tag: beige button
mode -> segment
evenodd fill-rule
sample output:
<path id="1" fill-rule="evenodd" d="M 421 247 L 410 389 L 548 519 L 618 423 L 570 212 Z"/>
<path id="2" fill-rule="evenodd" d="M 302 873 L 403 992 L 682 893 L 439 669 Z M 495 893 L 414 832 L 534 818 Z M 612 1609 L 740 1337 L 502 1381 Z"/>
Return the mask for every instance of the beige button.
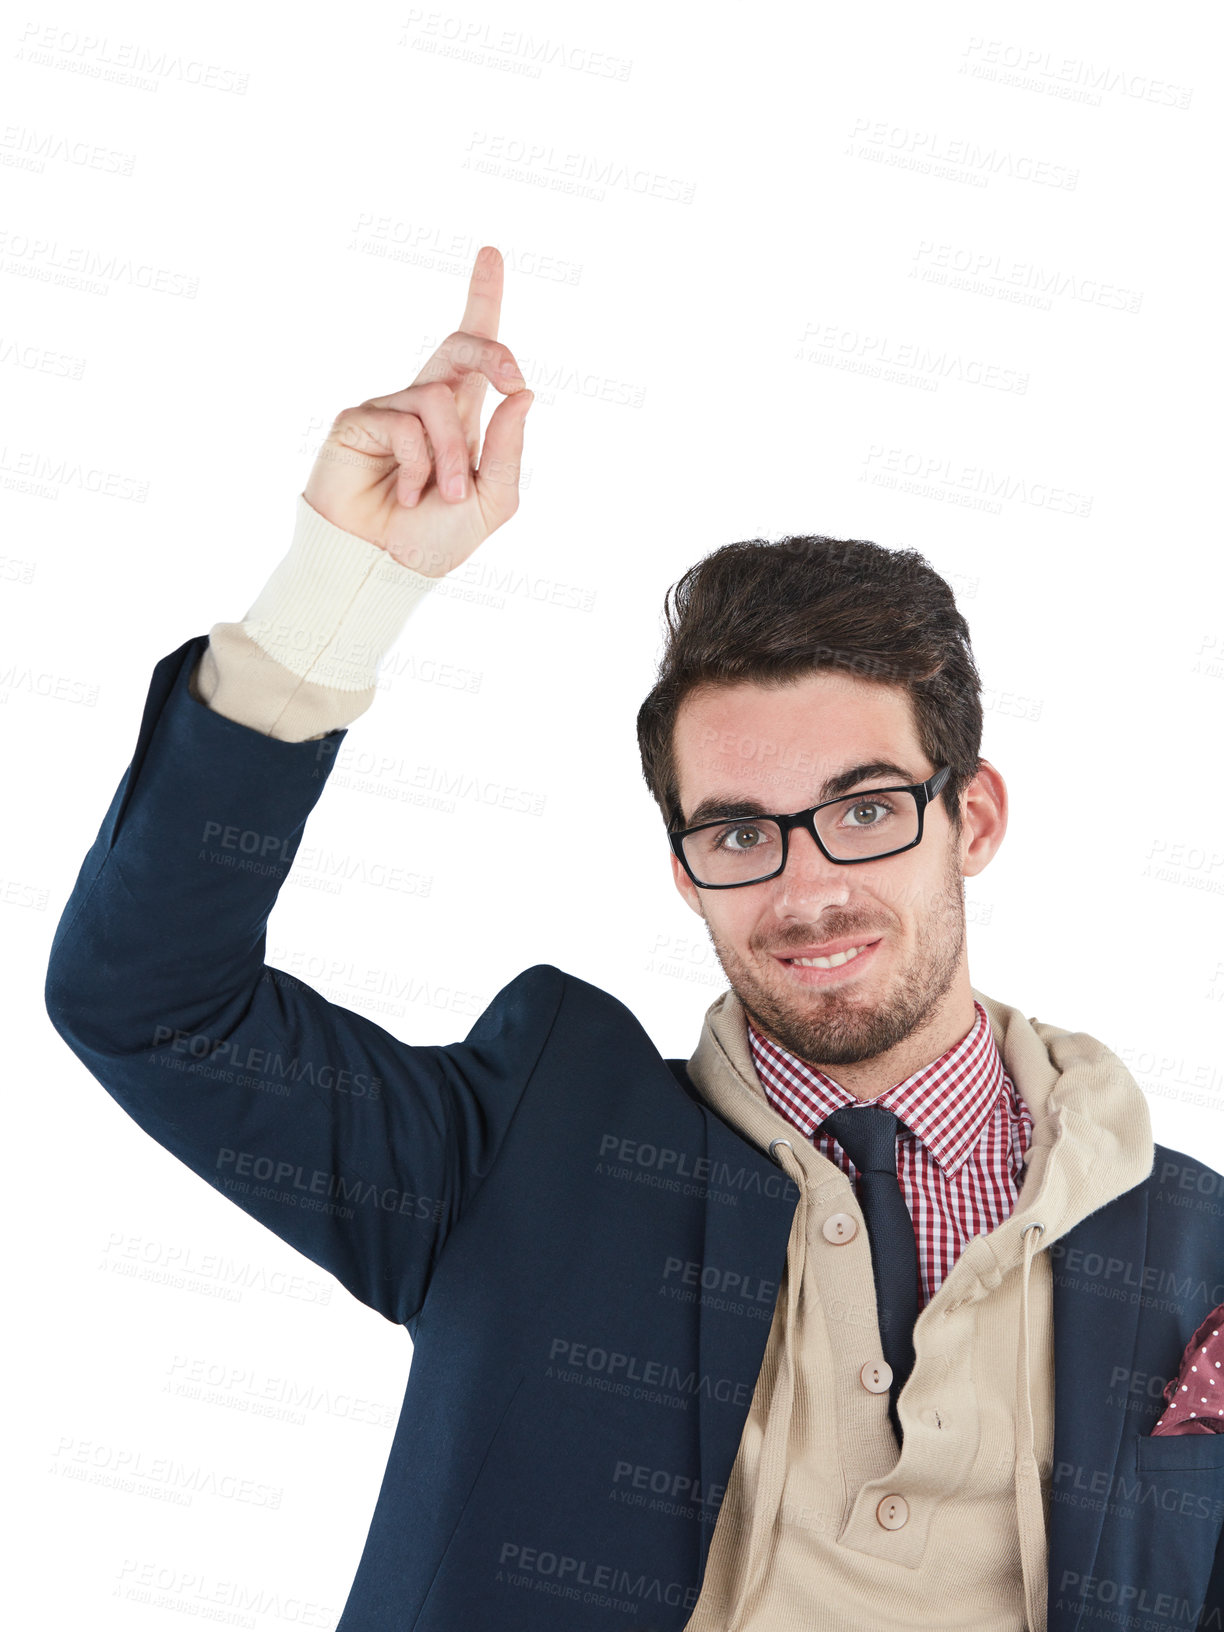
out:
<path id="1" fill-rule="evenodd" d="M 889 1389 L 893 1378 L 892 1368 L 885 1362 L 867 1362 L 860 1368 L 860 1379 L 864 1387 L 872 1393 L 883 1393 Z"/>
<path id="2" fill-rule="evenodd" d="M 835 1213 L 826 1218 L 822 1225 L 822 1233 L 829 1242 L 836 1244 L 842 1244 L 852 1239 L 857 1232 L 858 1226 L 853 1216 L 845 1213 Z"/>
<path id="3" fill-rule="evenodd" d="M 898 1494 L 889 1494 L 882 1498 L 877 1507 L 876 1514 L 878 1521 L 883 1528 L 890 1530 L 900 1529 L 907 1522 L 909 1509 L 906 1500 Z"/>

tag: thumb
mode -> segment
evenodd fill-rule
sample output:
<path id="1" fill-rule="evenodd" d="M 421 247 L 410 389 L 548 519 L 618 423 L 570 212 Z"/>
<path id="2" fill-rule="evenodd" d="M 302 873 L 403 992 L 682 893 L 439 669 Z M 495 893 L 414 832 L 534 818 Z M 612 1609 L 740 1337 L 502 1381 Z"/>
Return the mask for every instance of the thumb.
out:
<path id="1" fill-rule="evenodd" d="M 475 488 L 483 510 L 493 526 L 500 525 L 514 514 L 517 506 L 525 420 L 534 398 L 530 390 L 524 389 L 506 397 L 499 403 L 488 423 L 478 469 L 475 475 Z"/>

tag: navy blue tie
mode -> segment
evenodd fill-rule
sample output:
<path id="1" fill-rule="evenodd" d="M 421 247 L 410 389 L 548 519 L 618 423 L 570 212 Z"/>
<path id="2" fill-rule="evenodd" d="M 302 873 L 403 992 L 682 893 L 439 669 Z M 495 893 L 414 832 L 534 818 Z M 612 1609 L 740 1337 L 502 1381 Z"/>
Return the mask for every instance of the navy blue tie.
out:
<path id="1" fill-rule="evenodd" d="M 893 1375 L 889 1390 L 889 1413 L 900 1445 L 902 1435 L 897 1409 L 897 1398 L 912 1370 L 914 1359 L 912 1335 L 919 1303 L 919 1266 L 914 1225 L 897 1177 L 896 1146 L 898 1119 L 894 1113 L 876 1105 L 844 1106 L 821 1124 L 818 1132 L 830 1134 L 848 1154 L 858 1174 L 858 1197 L 866 1222 L 870 1241 L 882 1350 Z"/>

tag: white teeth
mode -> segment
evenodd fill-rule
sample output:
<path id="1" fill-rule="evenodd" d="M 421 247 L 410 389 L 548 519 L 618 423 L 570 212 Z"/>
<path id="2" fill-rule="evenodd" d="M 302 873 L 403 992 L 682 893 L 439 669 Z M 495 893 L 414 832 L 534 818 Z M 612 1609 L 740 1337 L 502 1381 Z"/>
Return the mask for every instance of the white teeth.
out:
<path id="1" fill-rule="evenodd" d="M 860 946 L 826 957 L 804 958 L 795 958 L 788 961 L 804 967 L 829 968 L 836 967 L 856 957 L 865 947 Z"/>

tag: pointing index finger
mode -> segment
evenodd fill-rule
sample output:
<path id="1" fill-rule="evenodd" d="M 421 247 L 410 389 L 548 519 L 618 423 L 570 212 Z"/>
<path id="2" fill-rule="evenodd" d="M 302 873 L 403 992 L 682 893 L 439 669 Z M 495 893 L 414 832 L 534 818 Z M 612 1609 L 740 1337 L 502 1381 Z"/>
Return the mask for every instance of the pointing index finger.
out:
<path id="1" fill-rule="evenodd" d="M 493 339 L 497 338 L 504 279 L 504 262 L 498 248 L 486 244 L 478 251 L 470 281 L 466 306 L 459 328 L 465 332 Z"/>

